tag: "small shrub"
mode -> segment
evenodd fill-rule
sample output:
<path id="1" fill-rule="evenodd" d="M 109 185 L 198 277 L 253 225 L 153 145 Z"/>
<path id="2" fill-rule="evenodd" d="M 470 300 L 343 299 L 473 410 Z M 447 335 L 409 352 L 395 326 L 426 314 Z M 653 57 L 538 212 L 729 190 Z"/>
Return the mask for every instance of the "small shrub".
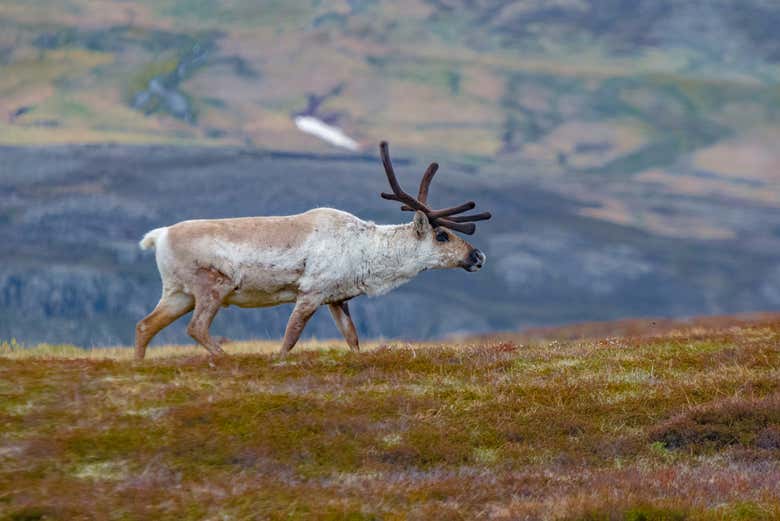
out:
<path id="1" fill-rule="evenodd" d="M 761 506 L 751 502 L 739 502 L 734 504 L 729 505 L 722 509 L 723 518 L 735 521 L 756 521 L 773 519 L 777 519 L 773 514 Z"/>
<path id="2" fill-rule="evenodd" d="M 659 507 L 648 505 L 640 505 L 626 508 L 616 507 L 606 507 L 602 509 L 591 510 L 578 517 L 570 518 L 573 521 L 686 521 L 689 517 L 687 512 L 675 508 Z"/>
<path id="3" fill-rule="evenodd" d="M 490 346 L 493 351 L 501 353 L 513 353 L 519 350 L 518 345 L 513 342 L 503 342 Z"/>
<path id="4" fill-rule="evenodd" d="M 7 518 L 2 518 L 10 521 L 42 521 L 55 518 L 50 509 L 39 507 L 28 507 L 9 514 Z"/>
<path id="5" fill-rule="evenodd" d="M 776 425 L 771 425 L 759 432 L 755 442 L 755 444 L 758 448 L 765 449 L 780 449 L 780 426 Z"/>
<path id="6" fill-rule="evenodd" d="M 664 508 L 658 508 L 650 506 L 642 506 L 629 509 L 625 513 L 623 517 L 626 521 L 684 521 L 688 517 L 686 513 L 680 510 Z"/>
<path id="7" fill-rule="evenodd" d="M 663 442 L 659 441 L 654 441 L 650 446 L 650 451 L 655 455 L 666 461 L 670 461 L 674 459 L 673 453 L 670 450 Z"/>
<path id="8" fill-rule="evenodd" d="M 698 407 L 664 422 L 650 431 L 650 442 L 661 442 L 667 449 L 675 449 L 688 448 L 696 450 L 718 449 L 738 445 L 749 447 L 763 445 L 762 448 L 774 448 L 778 440 L 777 431 L 780 426 L 780 395 L 775 395 L 755 400 L 739 399 L 730 399 L 715 402 Z"/>

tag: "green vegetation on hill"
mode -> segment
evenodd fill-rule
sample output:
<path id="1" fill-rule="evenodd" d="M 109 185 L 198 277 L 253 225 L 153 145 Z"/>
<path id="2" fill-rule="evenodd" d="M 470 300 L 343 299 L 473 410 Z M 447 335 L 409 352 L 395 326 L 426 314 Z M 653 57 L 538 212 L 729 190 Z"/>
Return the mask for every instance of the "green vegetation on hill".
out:
<path id="1" fill-rule="evenodd" d="M 0 144 L 37 144 L 90 142 L 225 145 L 315 153 L 333 151 L 328 144 L 296 129 L 293 116 L 306 111 L 344 129 L 371 154 L 380 138 L 416 155 L 445 157 L 486 175 L 531 179 L 594 207 L 583 214 L 657 234 L 717 240 L 735 238 L 755 225 L 696 207 L 696 198 L 777 208 L 780 194 L 773 176 L 779 159 L 775 144 L 780 133 L 780 33 L 769 29 L 780 20 L 780 9 L 760 0 L 692 3 L 682 0 L 616 2 L 612 0 L 560 1 L 551 6 L 532 0 L 475 2 L 421 0 L 381 3 L 210 1 L 122 2 L 82 0 L 27 2 L 11 0 L 0 7 Z"/>
<path id="2" fill-rule="evenodd" d="M 619 122 L 632 117 L 644 130 L 648 153 L 625 166 L 644 165 L 659 157 L 668 162 L 678 155 L 755 125 L 777 127 L 778 38 L 763 24 L 780 18 L 780 11 L 757 0 L 725 2 L 693 8 L 681 0 L 559 2 L 552 8 L 534 1 L 447 2 L 410 0 L 392 3 L 268 2 L 156 2 L 136 0 L 118 5 L 109 1 L 25 2 L 13 0 L 0 7 L 0 56 L 5 72 L 0 80 L 0 99 L 9 114 L 28 109 L 0 126 L 0 143 L 79 142 L 83 141 L 224 143 L 296 150 L 326 150 L 326 145 L 296 131 L 290 114 L 305 109 L 307 95 L 322 94 L 341 84 L 339 95 L 328 98 L 319 110 L 368 145 L 390 134 L 400 145 L 487 157 L 511 152 L 542 139 L 567 120 Z M 89 118 L 49 108 L 54 96 L 91 107 Z M 747 121 L 730 118 L 734 102 L 751 113 Z"/>
<path id="3" fill-rule="evenodd" d="M 780 323 L 775 316 L 752 322 L 728 319 L 646 330 L 635 336 L 543 341 L 519 337 L 436 345 L 381 345 L 361 354 L 326 348 L 295 352 L 287 360 L 246 351 L 212 363 L 188 349 L 177 355 L 174 349 L 137 365 L 114 352 L 83 354 L 47 348 L 23 352 L 6 343 L 0 350 L 0 509 L 1 519 L 434 519 L 711 520 L 780 518 Z"/>

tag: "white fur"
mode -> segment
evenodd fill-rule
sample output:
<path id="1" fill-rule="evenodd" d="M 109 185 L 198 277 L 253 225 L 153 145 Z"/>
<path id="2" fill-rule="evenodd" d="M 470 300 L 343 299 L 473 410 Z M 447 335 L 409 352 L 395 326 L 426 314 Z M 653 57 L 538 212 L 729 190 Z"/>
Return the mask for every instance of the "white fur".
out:
<path id="1" fill-rule="evenodd" d="M 140 248 L 143 250 L 147 250 L 156 246 L 156 243 L 160 234 L 164 232 L 166 228 L 157 228 L 147 232 L 139 243 Z"/>
<path id="2" fill-rule="evenodd" d="M 255 246 L 205 234 L 175 248 L 169 242 L 167 228 L 158 228 L 146 234 L 140 244 L 142 248 L 157 247 L 156 258 L 166 294 L 181 293 L 192 295 L 196 278 L 196 269 L 213 268 L 225 275 L 234 283 L 236 289 L 226 298 L 225 303 L 246 307 L 261 307 L 296 301 L 302 294 L 322 304 L 343 301 L 362 294 L 381 295 L 408 281 L 425 269 L 457 267 L 472 248 L 469 244 L 454 236 L 449 248 L 438 246 L 430 235 L 434 232 L 426 220 L 399 225 L 378 225 L 337 209 L 319 208 L 289 219 L 308 219 L 314 222 L 314 229 L 303 241 L 289 248 L 271 248 L 259 249 Z M 272 221 L 257 218 L 261 226 L 272 226 Z"/>
<path id="3" fill-rule="evenodd" d="M 311 236 L 304 247 L 308 259 L 305 271 L 299 282 L 302 293 L 313 293 L 322 295 L 326 302 L 337 301 L 363 294 L 381 295 L 406 282 L 425 269 L 435 267 L 437 258 L 428 242 L 417 238 L 411 224 L 397 225 L 377 225 L 347 214 L 351 218 L 346 224 L 325 234 Z"/>

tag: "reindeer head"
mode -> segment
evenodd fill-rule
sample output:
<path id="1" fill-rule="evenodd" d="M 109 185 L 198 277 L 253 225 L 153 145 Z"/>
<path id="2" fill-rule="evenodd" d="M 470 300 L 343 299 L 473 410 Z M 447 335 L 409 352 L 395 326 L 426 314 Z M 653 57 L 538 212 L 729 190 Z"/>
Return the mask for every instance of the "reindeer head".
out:
<path id="1" fill-rule="evenodd" d="M 490 219 L 492 215 L 488 212 L 469 215 L 457 215 L 475 208 L 476 204 L 472 200 L 457 206 L 433 211 L 426 205 L 430 184 L 438 169 L 438 163 L 432 163 L 426 171 L 421 181 L 417 198 L 412 197 L 401 189 L 396 177 L 390 160 L 387 141 L 380 144 L 380 156 L 393 193 L 381 193 L 382 198 L 403 203 L 401 210 L 415 212 L 414 227 L 421 249 L 426 251 L 432 257 L 435 268 L 450 268 L 461 267 L 471 272 L 478 271 L 485 263 L 486 255 L 452 232 L 456 231 L 469 235 L 475 233 L 476 225 L 472 222 Z"/>

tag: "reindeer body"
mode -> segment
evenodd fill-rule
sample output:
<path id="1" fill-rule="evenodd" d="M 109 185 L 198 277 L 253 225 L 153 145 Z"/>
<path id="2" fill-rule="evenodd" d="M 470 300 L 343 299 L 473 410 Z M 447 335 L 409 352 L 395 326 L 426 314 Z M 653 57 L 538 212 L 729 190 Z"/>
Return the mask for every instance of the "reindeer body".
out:
<path id="1" fill-rule="evenodd" d="M 319 208 L 298 215 L 288 216 L 185 221 L 149 232 L 142 241 L 142 247 L 155 246 L 158 268 L 163 279 L 164 290 L 194 293 L 198 271 L 205 269 L 214 270 L 233 282 L 235 287 L 225 298 L 224 304 L 244 307 L 265 307 L 294 302 L 303 294 L 319 296 L 324 304 L 346 300 L 363 294 L 374 295 L 383 294 L 411 279 L 421 271 L 430 267 L 431 255 L 414 238 L 411 224 L 395 225 L 377 225 L 337 209 Z"/>
<path id="2" fill-rule="evenodd" d="M 162 296 L 155 310 L 137 324 L 136 331 L 136 358 L 143 359 L 148 344 L 156 333 L 183 315 L 194 310 L 187 332 L 213 355 L 223 354 L 222 348 L 208 334 L 211 322 L 221 307 L 231 305 L 243 307 L 265 307 L 294 302 L 295 306 L 288 322 L 281 353 L 289 352 L 298 340 L 306 323 L 320 305 L 328 305 L 336 323 L 351 349 L 359 350 L 357 333 L 350 316 L 347 301 L 359 295 L 380 295 L 408 281 L 425 269 L 462 267 L 472 272 L 480 269 L 485 261 L 484 254 L 444 228 L 449 227 L 473 234 L 473 224 L 458 224 L 469 220 L 485 220 L 484 214 L 450 221 L 435 217 L 464 211 L 459 208 L 435 212 L 422 205 L 411 223 L 396 225 L 378 225 L 337 209 L 319 208 L 297 215 L 185 221 L 148 232 L 140 242 L 141 249 L 155 248 L 157 265 L 162 279 Z M 412 205 L 423 204 L 400 193 Z"/>

